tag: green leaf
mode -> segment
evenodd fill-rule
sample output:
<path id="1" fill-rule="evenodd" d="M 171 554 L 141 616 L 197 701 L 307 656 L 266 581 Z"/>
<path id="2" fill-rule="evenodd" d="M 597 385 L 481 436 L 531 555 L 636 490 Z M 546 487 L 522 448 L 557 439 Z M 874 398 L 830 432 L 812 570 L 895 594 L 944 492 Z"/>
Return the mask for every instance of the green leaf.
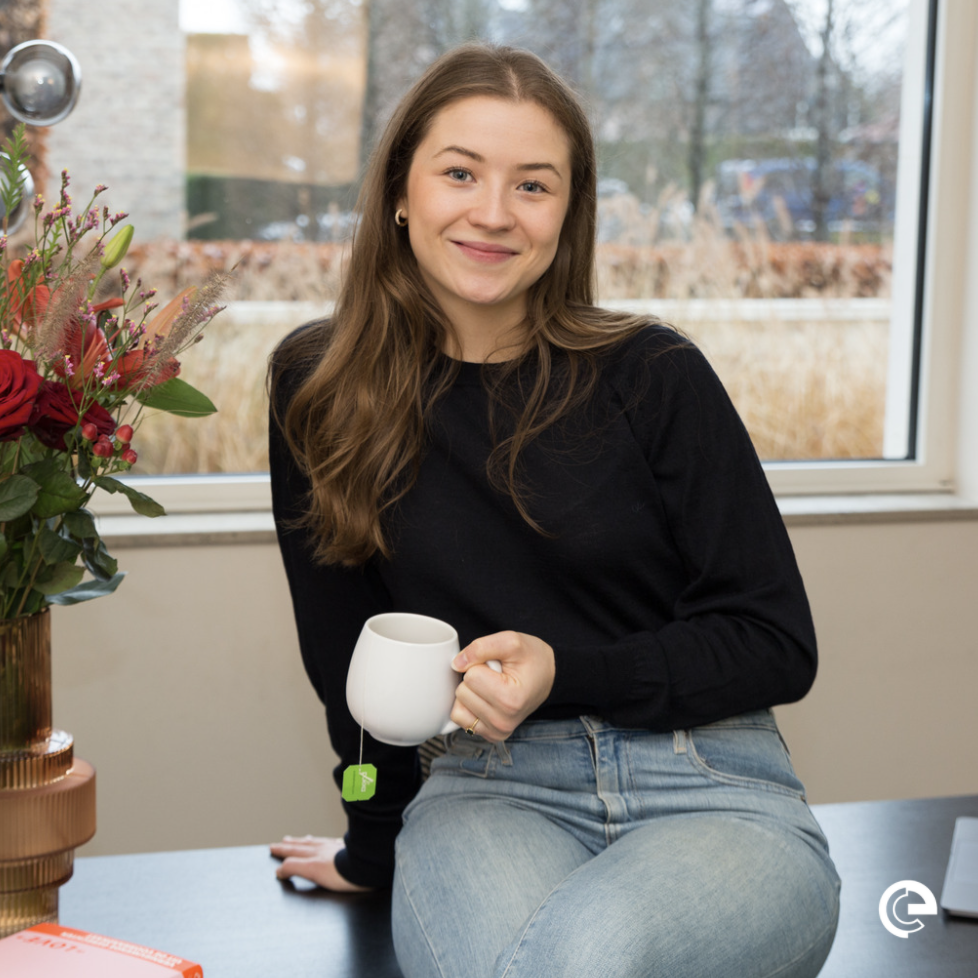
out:
<path id="1" fill-rule="evenodd" d="M 30 477 L 20 474 L 15 474 L 4 480 L 0 485 L 0 522 L 7 522 L 28 513 L 36 501 L 41 487 Z"/>
<path id="2" fill-rule="evenodd" d="M 63 470 L 63 464 L 59 460 L 62 456 L 54 457 L 45 456 L 38 459 L 22 465 L 22 471 L 40 484 L 44 479 L 49 478 L 55 473 Z"/>
<path id="3" fill-rule="evenodd" d="M 217 409 L 207 396 L 179 378 L 173 378 L 158 385 L 147 388 L 137 393 L 136 398 L 147 407 L 185 417 L 202 417 L 215 413 Z"/>
<path id="4" fill-rule="evenodd" d="M 118 561 L 109 554 L 100 538 L 95 546 L 91 541 L 87 541 L 83 549 L 83 560 L 85 565 L 95 578 L 101 580 L 109 580 L 118 572 Z"/>
<path id="5" fill-rule="evenodd" d="M 93 479 L 94 484 L 110 493 L 120 492 L 127 496 L 134 511 L 141 515 L 149 517 L 155 517 L 165 515 L 165 511 L 163 507 L 149 496 L 136 490 L 126 483 L 108 476 L 99 476 Z"/>
<path id="6" fill-rule="evenodd" d="M 35 521 L 28 512 L 21 516 L 9 521 L 4 524 L 4 536 L 7 538 L 8 542 L 21 541 L 32 537 L 35 530 Z"/>
<path id="7" fill-rule="evenodd" d="M 40 491 L 32 510 L 39 518 L 46 519 L 79 509 L 86 502 L 86 493 L 76 482 L 72 476 L 60 468 L 54 459 L 39 462 L 25 468 L 25 472 L 39 484 Z"/>
<path id="8" fill-rule="evenodd" d="M 74 563 L 81 551 L 81 546 L 52 529 L 45 523 L 38 534 L 38 546 L 45 563 L 54 564 L 61 562 L 69 562 Z"/>
<path id="9" fill-rule="evenodd" d="M 68 562 L 63 562 L 53 566 L 48 574 L 40 575 L 46 579 L 36 580 L 33 585 L 33 589 L 48 597 L 73 588 L 77 586 L 84 575 L 84 568 Z"/>
<path id="10" fill-rule="evenodd" d="M 79 509 L 73 512 L 65 513 L 63 519 L 63 525 L 74 538 L 81 540 L 98 539 L 98 533 L 92 514 L 84 509 Z"/>
<path id="11" fill-rule="evenodd" d="M 50 597 L 50 603 L 61 605 L 71 605 L 113 593 L 117 588 L 125 576 L 125 572 L 119 572 L 107 581 L 88 581 L 73 588 Z"/>

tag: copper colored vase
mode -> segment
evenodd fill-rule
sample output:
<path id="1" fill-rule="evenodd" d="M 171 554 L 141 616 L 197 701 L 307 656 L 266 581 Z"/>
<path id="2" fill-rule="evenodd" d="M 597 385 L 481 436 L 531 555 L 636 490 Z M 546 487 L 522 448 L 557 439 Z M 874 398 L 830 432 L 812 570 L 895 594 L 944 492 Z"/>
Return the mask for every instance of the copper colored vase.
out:
<path id="1" fill-rule="evenodd" d="M 74 757 L 72 736 L 51 726 L 51 677 L 50 614 L 47 609 L 30 617 L 0 620 L 0 938 L 37 923 L 58 921 L 58 888 L 72 875 L 74 849 L 91 838 L 95 831 L 95 770 L 86 762 Z"/>

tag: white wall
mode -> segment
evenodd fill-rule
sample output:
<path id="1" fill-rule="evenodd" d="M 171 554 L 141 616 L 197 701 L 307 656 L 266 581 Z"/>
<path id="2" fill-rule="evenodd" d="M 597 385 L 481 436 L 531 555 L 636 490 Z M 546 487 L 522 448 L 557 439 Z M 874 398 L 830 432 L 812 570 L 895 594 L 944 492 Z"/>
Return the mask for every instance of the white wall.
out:
<path id="1" fill-rule="evenodd" d="M 182 237 L 185 223 L 186 118 L 185 95 L 185 38 L 178 26 L 178 0 L 47 0 L 47 38 L 67 47 L 79 61 L 83 82 L 77 105 L 69 117 L 46 132 L 47 162 L 52 177 L 44 192 L 49 202 L 56 201 L 62 169 L 68 168 L 72 181 L 70 192 L 79 211 L 98 184 L 106 184 L 109 190 L 99 198 L 99 206 L 108 205 L 111 212 L 127 211 L 141 243 L 158 237 Z"/>
<path id="2" fill-rule="evenodd" d="M 324 715 L 301 667 L 284 575 L 276 546 L 229 545 L 114 550 L 129 575 L 115 595 L 74 607 L 52 609 L 54 723 L 75 735 L 76 752 L 97 767 L 98 833 L 84 851 L 93 854 L 255 843 L 284 834 L 331 828 L 327 812 L 337 807 L 329 776 L 333 762 L 327 743 Z"/>
<path id="3" fill-rule="evenodd" d="M 776 711 L 798 769 L 813 802 L 827 802 L 978 793 L 978 766 L 974 748 L 978 738 L 978 633 L 973 626 L 978 570 L 978 519 L 941 522 L 794 527 L 791 534 L 813 608 L 820 647 L 820 671 L 812 692 L 802 701 Z"/>

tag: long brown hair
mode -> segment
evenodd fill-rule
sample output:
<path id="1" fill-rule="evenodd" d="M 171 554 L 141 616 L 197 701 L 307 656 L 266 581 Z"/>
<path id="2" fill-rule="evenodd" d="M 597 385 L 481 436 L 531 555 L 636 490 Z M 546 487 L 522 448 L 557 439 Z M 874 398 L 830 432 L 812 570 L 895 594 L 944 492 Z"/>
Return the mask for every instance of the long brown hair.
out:
<path id="1" fill-rule="evenodd" d="M 493 372 L 493 389 L 498 392 L 528 358 L 533 358 L 534 379 L 507 434 L 498 438 L 488 464 L 488 476 L 497 487 L 510 494 L 526 521 L 543 533 L 528 511 L 519 488 L 519 457 L 527 444 L 592 394 L 598 375 L 597 352 L 631 334 L 650 320 L 598 309 L 593 305 L 596 216 L 596 164 L 593 138 L 586 114 L 571 89 L 535 55 L 518 49 L 471 44 L 455 49 L 434 62 L 403 99 L 372 156 L 358 202 L 359 215 L 345 280 L 332 319 L 320 328 L 306 330 L 272 354 L 272 405 L 276 405 L 276 380 L 302 366 L 305 375 L 278 419 L 288 445 L 313 485 L 306 519 L 318 541 L 316 556 L 325 562 L 358 565 L 378 553 L 391 556 L 381 517 L 414 483 L 424 447 L 427 411 L 451 385 L 455 374 L 438 357 L 452 328 L 421 276 L 406 234 L 394 221 L 396 202 L 403 196 L 412 159 L 437 114 L 449 104 L 475 95 L 534 102 L 547 110 L 567 135 L 571 149 L 571 193 L 553 264 L 528 291 L 524 354 Z M 564 351 L 561 383 L 554 384 L 554 351 Z"/>

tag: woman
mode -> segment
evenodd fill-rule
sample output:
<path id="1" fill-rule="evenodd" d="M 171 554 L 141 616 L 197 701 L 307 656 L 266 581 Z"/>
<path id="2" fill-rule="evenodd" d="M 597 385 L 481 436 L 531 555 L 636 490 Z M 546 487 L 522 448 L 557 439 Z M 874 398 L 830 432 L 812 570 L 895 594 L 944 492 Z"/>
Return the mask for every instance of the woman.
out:
<path id="1" fill-rule="evenodd" d="M 809 608 L 787 535 L 748 436 L 714 374 L 694 346 L 660 323 L 594 308 L 595 158 L 587 119 L 573 94 L 540 60 L 525 52 L 468 45 L 439 59 L 407 95 L 387 128 L 367 175 L 349 270 L 333 320 L 293 333 L 273 356 L 271 459 L 274 506 L 305 666 L 326 708 L 332 742 L 344 766 L 358 759 L 362 734 L 345 705 L 345 676 L 363 620 L 383 610 L 407 610 L 447 620 L 464 644 L 454 666 L 463 675 L 451 717 L 461 726 L 421 787 L 416 751 L 365 741 L 363 752 L 379 771 L 375 797 L 346 805 L 350 828 L 343 840 L 288 839 L 274 848 L 281 876 L 300 875 L 339 891 L 393 885 L 393 930 L 398 959 L 406 976 L 815 976 L 828 952 L 838 917 L 838 879 L 769 709 L 805 695 L 815 677 L 816 649 Z"/>

